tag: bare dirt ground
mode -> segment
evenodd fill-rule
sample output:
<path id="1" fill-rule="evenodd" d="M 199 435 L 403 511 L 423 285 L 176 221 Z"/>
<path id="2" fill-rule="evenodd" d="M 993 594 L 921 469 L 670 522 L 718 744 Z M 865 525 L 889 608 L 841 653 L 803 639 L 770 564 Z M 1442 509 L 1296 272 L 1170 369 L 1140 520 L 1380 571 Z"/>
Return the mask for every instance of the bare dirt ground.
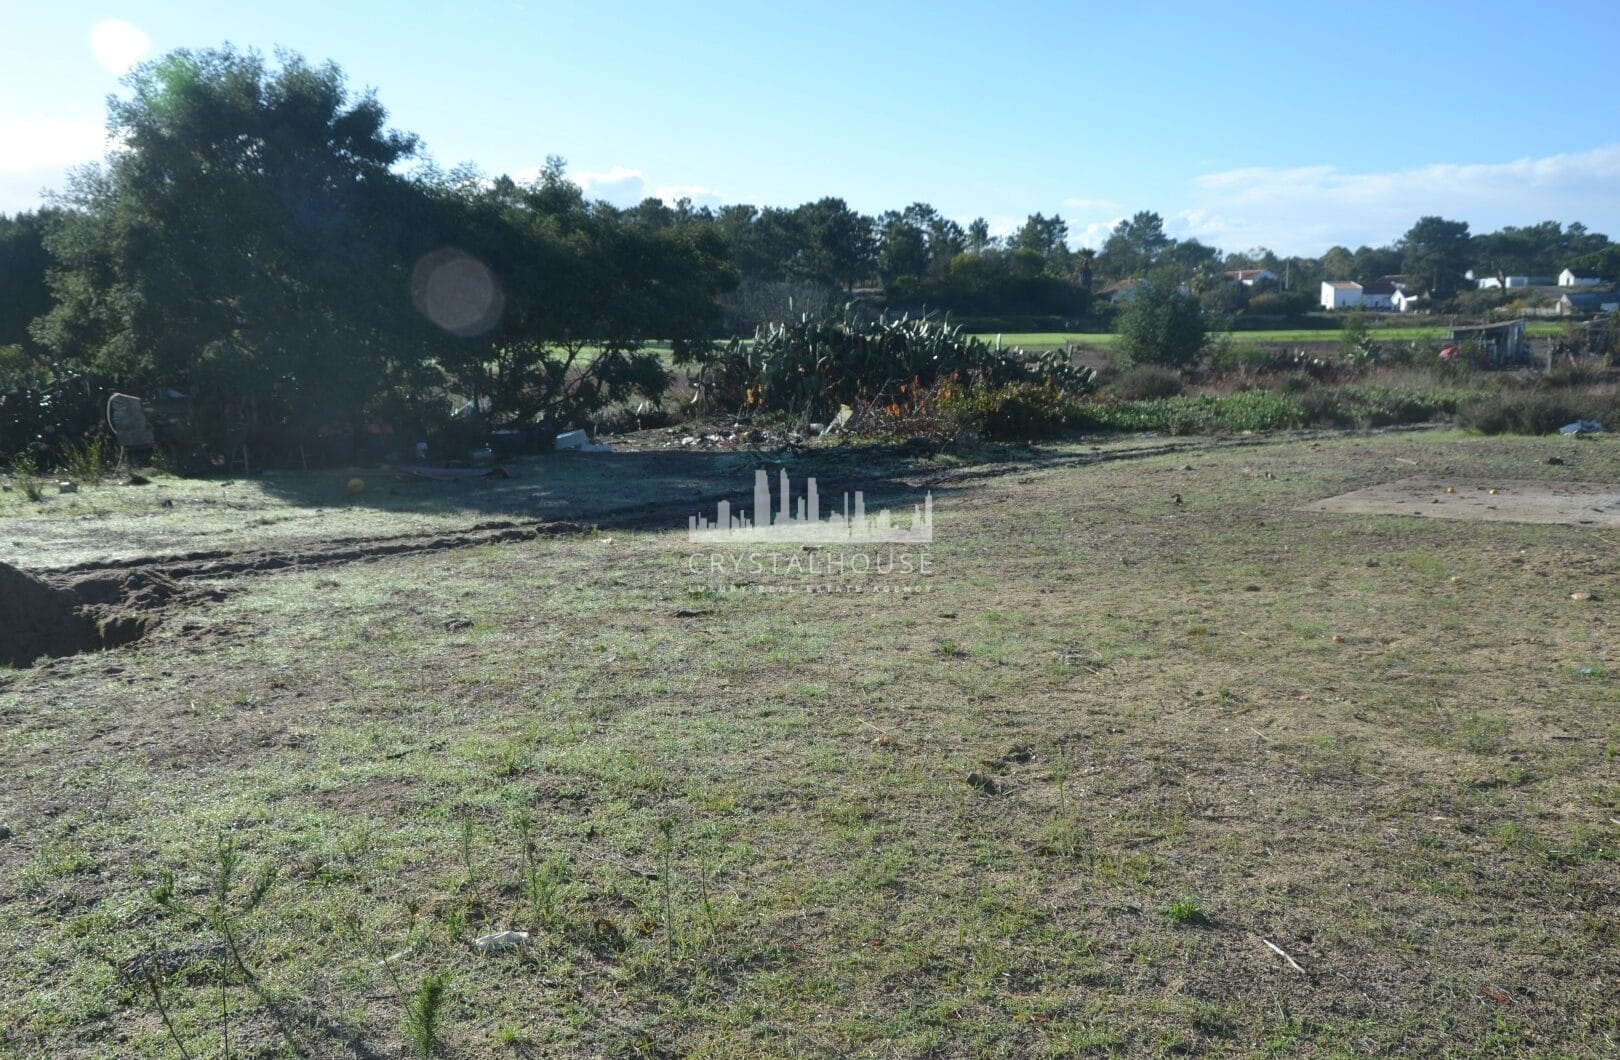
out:
<path id="1" fill-rule="evenodd" d="M 1586 482 L 1555 482 L 1521 478 L 1484 480 L 1442 475 L 1418 475 L 1329 498 L 1311 506 L 1313 510 L 1351 514 L 1407 515 L 1428 518 L 1551 524 L 1620 526 L 1620 484 Z"/>
<path id="2" fill-rule="evenodd" d="M 445 986 L 437 1046 L 443 1056 L 1616 1055 L 1620 982 L 1620 666 L 1612 611 L 1620 595 L 1620 532 L 1612 525 L 1454 520 L 1314 509 L 1320 500 L 1418 475 L 1499 484 L 1620 482 L 1619 445 L 1431 433 L 1211 440 L 1135 439 L 979 455 L 825 454 L 779 462 L 900 507 L 931 489 L 937 518 L 931 574 L 713 572 L 685 540 L 685 518 L 720 497 L 745 499 L 759 456 L 629 454 L 622 463 L 563 459 L 478 490 L 381 482 L 345 502 L 337 476 L 236 487 L 227 518 L 211 484 L 160 483 L 164 495 L 122 488 L 0 519 L 0 541 L 22 541 L 47 590 L 160 621 L 126 644 L 0 673 L 0 974 L 0 1053 L 22 1057 L 223 1055 L 404 1056 L 408 1001 L 429 979 Z M 481 954 L 472 940 L 505 928 L 531 933 L 523 949 Z"/>

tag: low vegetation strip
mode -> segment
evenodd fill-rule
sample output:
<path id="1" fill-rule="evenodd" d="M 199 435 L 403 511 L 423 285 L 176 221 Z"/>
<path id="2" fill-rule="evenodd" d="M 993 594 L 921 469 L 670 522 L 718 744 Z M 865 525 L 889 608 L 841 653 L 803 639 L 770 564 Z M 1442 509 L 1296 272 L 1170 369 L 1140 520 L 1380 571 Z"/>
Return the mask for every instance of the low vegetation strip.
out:
<path id="1" fill-rule="evenodd" d="M 1455 413 L 1462 402 L 1481 396 L 1482 391 L 1406 389 L 1372 385 L 1327 386 L 1291 394 L 1265 390 L 1253 390 L 1221 395 L 1178 396 L 1119 402 L 1097 402 L 1079 407 L 1074 421 L 1081 429 L 1180 434 L 1205 434 L 1218 432 L 1275 431 L 1306 427 L 1364 428 L 1426 423 Z"/>

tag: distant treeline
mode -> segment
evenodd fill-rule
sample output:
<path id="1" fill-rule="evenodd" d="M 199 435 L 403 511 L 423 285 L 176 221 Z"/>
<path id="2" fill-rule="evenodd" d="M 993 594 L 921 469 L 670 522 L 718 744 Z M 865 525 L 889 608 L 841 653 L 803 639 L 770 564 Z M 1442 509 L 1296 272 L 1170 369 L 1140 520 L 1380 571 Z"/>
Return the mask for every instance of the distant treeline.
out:
<path id="1" fill-rule="evenodd" d="M 646 344 L 670 343 L 676 364 L 705 361 L 715 339 L 859 298 L 877 305 L 978 317 L 1107 324 L 1109 286 L 1145 276 L 1187 285 L 1212 313 L 1297 315 L 1311 308 L 1321 279 L 1370 280 L 1395 273 L 1442 301 L 1465 288 L 1464 272 L 1549 275 L 1582 263 L 1614 271 L 1616 248 L 1606 236 L 1553 222 L 1474 236 L 1466 223 L 1425 216 L 1392 246 L 1330 249 L 1319 258 L 1281 257 L 1261 247 L 1237 254 L 1166 235 L 1162 217 L 1146 210 L 1120 222 L 1099 249 L 1073 249 L 1063 218 L 1036 213 L 1008 237 L 993 236 L 983 218 L 962 226 L 923 202 L 869 217 L 833 196 L 792 208 L 734 205 L 711 208 L 650 198 L 627 210 L 588 200 L 555 157 L 533 182 L 437 168 L 422 156 L 417 137 L 390 129 L 374 94 L 351 95 L 339 68 L 284 55 L 277 64 L 231 49 L 173 53 L 134 72 L 127 97 L 111 101 L 111 126 L 123 145 L 100 165 L 77 172 L 52 208 L 0 219 L 0 455 L 53 449 L 84 427 L 83 398 L 113 388 L 187 393 L 211 438 L 248 430 L 316 433 L 388 425 L 416 436 L 442 427 L 453 405 L 467 405 L 485 422 L 575 421 L 606 405 L 660 398 L 671 381 L 670 364 Z M 1272 289 L 1231 284 L 1227 270 L 1264 267 L 1279 277 Z"/>

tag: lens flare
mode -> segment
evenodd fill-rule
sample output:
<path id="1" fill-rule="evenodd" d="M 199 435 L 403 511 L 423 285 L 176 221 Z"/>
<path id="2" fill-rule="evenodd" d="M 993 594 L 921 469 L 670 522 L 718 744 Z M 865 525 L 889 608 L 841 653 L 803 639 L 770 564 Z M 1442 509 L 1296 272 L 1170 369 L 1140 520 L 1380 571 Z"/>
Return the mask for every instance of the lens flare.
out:
<path id="1" fill-rule="evenodd" d="M 90 31 L 90 44 L 92 53 L 98 62 L 111 73 L 121 76 L 127 73 L 145 59 L 151 48 L 151 41 L 146 33 L 127 21 L 111 19 L 96 23 Z"/>
<path id="2" fill-rule="evenodd" d="M 459 337 L 473 337 L 489 331 L 499 321 L 504 305 L 504 298 L 498 281 L 490 269 L 475 257 L 456 248 L 444 247 L 426 254 L 418 260 L 413 268 L 410 281 L 412 302 L 418 312 L 444 330 Z"/>

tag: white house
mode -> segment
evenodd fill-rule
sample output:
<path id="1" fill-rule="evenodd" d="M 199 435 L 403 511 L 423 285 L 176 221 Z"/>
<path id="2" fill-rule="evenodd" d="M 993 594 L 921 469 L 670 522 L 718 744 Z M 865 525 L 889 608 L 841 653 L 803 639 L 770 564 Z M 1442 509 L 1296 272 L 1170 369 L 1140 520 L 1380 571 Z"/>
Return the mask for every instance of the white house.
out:
<path id="1" fill-rule="evenodd" d="M 1514 275 L 1505 277 L 1487 276 L 1476 278 L 1477 289 L 1492 289 L 1505 288 L 1510 289 L 1540 286 L 1550 286 L 1554 283 L 1552 277 Z"/>
<path id="2" fill-rule="evenodd" d="M 1559 287 L 1577 287 L 1600 286 L 1604 281 L 1600 274 L 1596 270 L 1567 268 L 1560 273 L 1557 283 Z"/>
<path id="3" fill-rule="evenodd" d="M 1397 285 L 1397 289 L 1391 297 L 1392 304 L 1397 311 L 1404 313 L 1416 311 L 1421 308 L 1422 296 L 1408 291 Z"/>
<path id="4" fill-rule="evenodd" d="M 1272 270 L 1264 268 L 1242 269 L 1225 271 L 1225 276 L 1229 281 L 1251 287 L 1267 284 L 1278 284 L 1280 279 Z"/>
<path id="5" fill-rule="evenodd" d="M 1597 292 L 1580 291 L 1566 293 L 1560 298 L 1558 308 L 1560 315 L 1567 316 L 1614 312 L 1620 311 L 1620 292 L 1609 291 Z"/>
<path id="6" fill-rule="evenodd" d="M 1380 280 L 1361 286 L 1360 293 L 1360 307 L 1371 310 L 1390 310 L 1395 308 L 1394 297 L 1401 289 L 1392 282 Z"/>
<path id="7" fill-rule="evenodd" d="M 1362 286 L 1352 281 L 1323 281 L 1321 285 L 1321 296 L 1320 301 L 1324 309 L 1331 311 L 1340 309 L 1355 308 L 1361 305 Z"/>

